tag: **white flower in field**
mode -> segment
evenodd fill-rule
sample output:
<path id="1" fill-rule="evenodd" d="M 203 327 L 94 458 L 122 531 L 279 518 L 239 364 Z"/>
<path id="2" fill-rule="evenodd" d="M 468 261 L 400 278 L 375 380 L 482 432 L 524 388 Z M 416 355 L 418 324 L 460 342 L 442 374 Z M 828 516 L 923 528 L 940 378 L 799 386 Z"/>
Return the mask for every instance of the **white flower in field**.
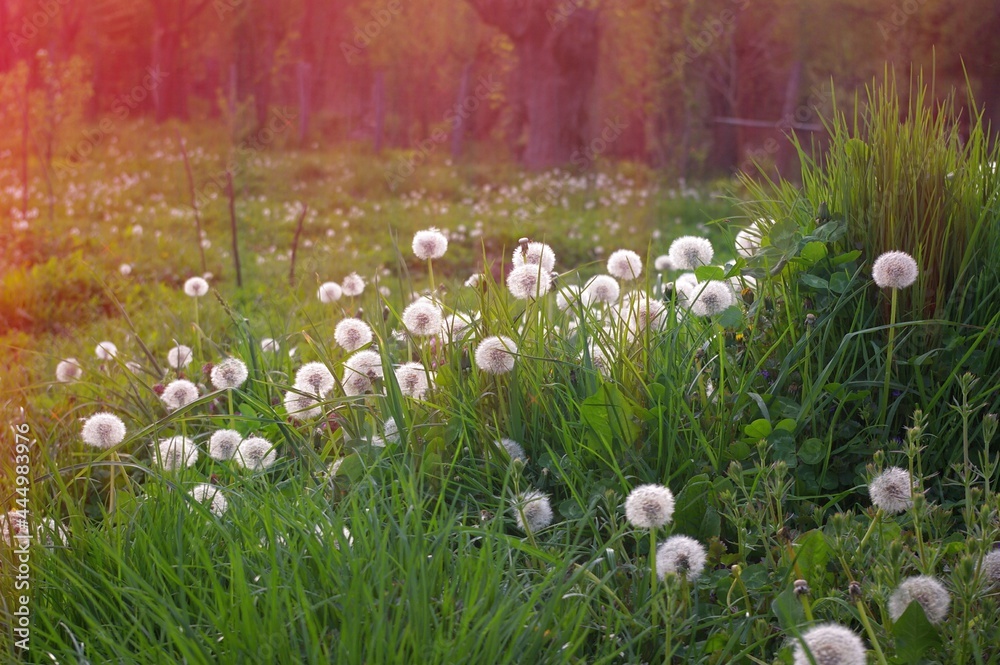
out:
<path id="1" fill-rule="evenodd" d="M 626 327 L 631 341 L 648 329 L 660 331 L 666 323 L 667 306 L 658 299 L 650 298 L 644 294 L 631 294 L 623 300 L 620 308 L 613 310 Z"/>
<path id="2" fill-rule="evenodd" d="M 82 369 L 78 361 L 74 358 L 68 358 L 58 362 L 55 372 L 56 380 L 63 383 L 70 382 L 77 380 L 82 376 Z"/>
<path id="3" fill-rule="evenodd" d="M 440 307 L 432 301 L 426 298 L 419 298 L 408 306 L 402 313 L 402 320 L 404 325 L 411 334 L 419 336 L 430 336 L 440 334 L 443 323 L 443 317 Z"/>
<path id="4" fill-rule="evenodd" d="M 518 528 L 527 533 L 533 533 L 549 526 L 554 518 L 548 495 L 536 490 L 528 490 L 514 499 L 512 507 Z"/>
<path id="5" fill-rule="evenodd" d="M 239 432 L 231 429 L 221 429 L 214 432 L 209 439 L 209 456 L 214 459 L 220 461 L 227 461 L 233 458 L 243 438 Z"/>
<path id="6" fill-rule="evenodd" d="M 625 504 L 626 519 L 637 528 L 655 528 L 665 525 L 671 521 L 675 505 L 673 494 L 667 487 L 655 484 L 644 484 L 633 489 L 627 498 Z"/>
<path id="7" fill-rule="evenodd" d="M 342 294 L 351 297 L 355 297 L 361 295 L 365 287 L 365 283 L 362 277 L 355 272 L 353 272 L 344 279 L 341 284 Z"/>
<path id="8" fill-rule="evenodd" d="M 364 350 L 356 353 L 346 360 L 344 364 L 344 372 L 342 382 L 345 394 L 349 396 L 355 396 L 365 394 L 372 389 L 374 380 L 384 376 L 381 356 L 376 352 L 369 350 Z"/>
<path id="9" fill-rule="evenodd" d="M 703 317 L 717 315 L 724 311 L 735 303 L 732 290 L 727 282 L 713 280 L 697 286 L 693 291 L 694 299 L 690 306 L 691 311 L 694 315 Z"/>
<path id="10" fill-rule="evenodd" d="M 549 245 L 541 242 L 530 242 L 523 246 L 519 246 L 514 249 L 512 256 L 512 264 L 514 269 L 529 265 L 537 267 L 540 265 L 543 273 L 551 273 L 554 269 L 556 258 L 555 253 Z"/>
<path id="11" fill-rule="evenodd" d="M 237 358 L 231 357 L 225 359 L 213 367 L 210 374 L 211 381 L 214 387 L 219 390 L 223 390 L 239 388 L 247 379 L 249 375 L 248 369 L 245 363 Z"/>
<path id="12" fill-rule="evenodd" d="M 509 438 L 501 438 L 493 443 L 498 447 L 504 449 L 511 460 L 519 460 L 523 462 L 527 462 L 527 456 L 522 446 L 517 442 Z"/>
<path id="13" fill-rule="evenodd" d="M 730 286 L 734 293 L 734 295 L 738 295 L 742 293 L 744 289 L 749 289 L 752 291 L 756 291 L 757 287 L 757 282 L 754 277 L 747 275 L 738 275 L 730 278 L 729 281 Z"/>
<path id="14" fill-rule="evenodd" d="M 129 263 L 124 263 L 120 265 L 119 270 L 120 274 L 125 277 L 129 276 L 132 272 L 132 267 Z"/>
<path id="15" fill-rule="evenodd" d="M 855 665 L 864 665 L 868 662 L 864 643 L 859 636 L 847 628 L 836 624 L 829 623 L 815 626 L 804 633 L 794 649 L 794 665 Z M 812 655 L 811 661 L 808 654 Z"/>
<path id="16" fill-rule="evenodd" d="M 167 362 L 168 366 L 175 370 L 179 370 L 188 366 L 191 362 L 193 358 L 193 353 L 191 348 L 185 345 L 177 345 L 169 350 L 167 354 Z"/>
<path id="17" fill-rule="evenodd" d="M 889 598 L 888 608 L 890 616 L 893 621 L 897 621 L 911 602 L 918 602 L 923 609 L 927 619 L 933 624 L 937 624 L 945 620 L 950 604 L 950 594 L 941 582 L 932 576 L 917 576 L 908 578 L 901 583 Z"/>
<path id="18" fill-rule="evenodd" d="M 673 241 L 669 249 L 668 255 L 673 263 L 675 269 L 684 270 L 693 270 L 701 266 L 710 264 L 714 255 L 714 251 L 709 240 L 695 236 L 683 236 Z"/>
<path id="19" fill-rule="evenodd" d="M 706 548 L 698 541 L 685 535 L 674 535 L 658 546 L 656 554 L 656 571 L 659 579 L 664 580 L 667 574 L 674 574 L 686 576 L 689 581 L 695 580 L 702 572 L 706 563 L 707 555 Z"/>
<path id="20" fill-rule="evenodd" d="M 383 423 L 383 436 L 375 436 L 372 441 L 372 445 L 378 447 L 384 447 L 387 442 L 395 444 L 399 442 L 399 430 L 394 418 L 390 417 Z"/>
<path id="21" fill-rule="evenodd" d="M 908 471 L 898 467 L 890 467 L 873 479 L 869 485 L 868 489 L 873 505 L 889 514 L 896 514 L 908 510 L 912 505 L 913 482 Z"/>
<path id="22" fill-rule="evenodd" d="M 340 285 L 334 282 L 325 282 L 318 287 L 317 296 L 321 303 L 328 304 L 338 300 L 342 297 L 343 291 Z"/>
<path id="23" fill-rule="evenodd" d="M 134 375 L 138 375 L 142 371 L 143 371 L 142 367 L 139 363 L 132 361 L 125 361 L 125 368 Z"/>
<path id="24" fill-rule="evenodd" d="M 322 408 L 314 397 L 304 395 L 294 391 L 286 391 L 283 402 L 286 412 L 290 419 L 296 421 L 305 421 L 319 416 L 322 412 Z"/>
<path id="25" fill-rule="evenodd" d="M 331 391 L 335 384 L 335 378 L 329 369 L 321 362 L 310 362 L 300 367 L 295 376 L 294 386 L 298 391 L 308 393 L 315 396 L 324 397 Z"/>
<path id="26" fill-rule="evenodd" d="M 197 447 L 192 440 L 183 436 L 176 436 L 160 440 L 154 460 L 158 459 L 160 466 L 167 471 L 173 471 L 192 466 L 197 460 L 199 455 Z"/>
<path id="27" fill-rule="evenodd" d="M 195 485 L 189 493 L 192 498 L 197 502 L 201 504 L 208 503 L 209 510 L 216 516 L 221 516 L 228 509 L 228 502 L 223 495 L 219 487 L 211 484 L 202 484 Z"/>
<path id="28" fill-rule="evenodd" d="M 10 511 L 0 515 L 0 532 L 5 543 L 11 546 L 19 546 L 23 548 L 28 547 L 30 543 L 30 531 L 28 522 L 23 513 L 19 511 Z"/>
<path id="29" fill-rule="evenodd" d="M 62 547 L 68 546 L 69 538 L 69 532 L 67 528 L 50 517 L 43 517 L 36 523 L 35 530 L 35 535 L 36 541 L 49 548 L 55 547 L 57 544 Z"/>
<path id="30" fill-rule="evenodd" d="M 202 297 L 208 292 L 209 288 L 208 282 L 204 278 L 195 276 L 190 278 L 184 283 L 183 290 L 185 294 L 191 297 Z"/>
<path id="31" fill-rule="evenodd" d="M 482 273 L 474 273 L 465 281 L 464 286 L 472 288 L 478 287 L 483 278 Z"/>
<path id="32" fill-rule="evenodd" d="M 84 442 L 88 445 L 103 449 L 107 449 L 117 445 L 123 441 L 126 435 L 126 428 L 122 420 L 116 415 L 102 411 L 90 417 L 84 423 L 81 435 Z"/>
<path id="33" fill-rule="evenodd" d="M 436 228 L 432 227 L 428 229 L 416 232 L 413 237 L 412 246 L 413 251 L 419 260 L 429 260 L 441 258 L 446 253 L 448 246 L 448 240 L 444 233 Z"/>
<path id="34" fill-rule="evenodd" d="M 140 224 L 136 224 L 131 227 L 131 232 L 133 236 L 141 236 L 143 232 L 143 228 Z"/>
<path id="35" fill-rule="evenodd" d="M 669 255 L 659 255 L 654 261 L 654 267 L 656 271 L 661 272 L 669 271 L 674 269 L 673 263 Z"/>
<path id="36" fill-rule="evenodd" d="M 403 395 L 419 400 L 422 399 L 429 387 L 429 382 L 428 373 L 422 364 L 415 362 L 410 362 L 404 364 L 395 370 L 395 375 L 401 391 Z"/>
<path id="37" fill-rule="evenodd" d="M 580 286 L 569 284 L 565 284 L 557 288 L 556 299 L 556 303 L 559 310 L 564 311 L 574 306 L 581 301 L 582 290 Z"/>
<path id="38" fill-rule="evenodd" d="M 337 344 L 347 351 L 352 352 L 370 343 L 373 338 L 373 332 L 369 325 L 360 319 L 354 318 L 347 318 L 340 321 L 335 328 L 334 337 Z"/>
<path id="39" fill-rule="evenodd" d="M 617 281 L 612 277 L 608 275 L 598 275 L 591 278 L 586 284 L 581 293 L 581 298 L 582 302 L 585 306 L 589 307 L 599 302 L 608 303 L 613 303 L 617 301 L 620 295 L 620 287 Z"/>
<path id="40" fill-rule="evenodd" d="M 982 581 L 985 586 L 992 586 L 1000 583 L 1000 550 L 993 550 L 984 556 L 981 566 Z"/>
<path id="41" fill-rule="evenodd" d="M 275 353 L 280 350 L 280 346 L 279 342 L 274 339 L 270 338 L 263 338 L 261 341 L 261 347 L 262 351 L 266 352 Z"/>
<path id="42" fill-rule="evenodd" d="M 610 275 L 623 281 L 629 281 L 638 279 L 642 271 L 642 261 L 640 257 L 636 252 L 624 249 L 620 249 L 612 253 L 607 262 L 607 270 Z"/>
<path id="43" fill-rule="evenodd" d="M 239 445 L 235 458 L 243 467 L 253 471 L 260 471 L 271 467 L 276 460 L 276 451 L 272 443 L 261 437 L 254 436 L 243 440 Z"/>
<path id="44" fill-rule="evenodd" d="M 183 379 L 179 379 L 168 383 L 160 397 L 168 411 L 175 411 L 197 400 L 199 396 L 199 392 L 197 386 L 190 381 Z"/>
<path id="45" fill-rule="evenodd" d="M 117 356 L 118 352 L 117 346 L 108 341 L 102 341 L 95 347 L 95 355 L 101 360 L 106 361 L 114 359 Z"/>
<path id="46" fill-rule="evenodd" d="M 687 296 L 691 296 L 697 291 L 698 283 L 699 283 L 694 273 L 690 272 L 680 274 L 675 280 L 674 285 L 675 289 L 680 293 L 684 293 Z"/>
<path id="47" fill-rule="evenodd" d="M 735 248 L 740 257 L 747 258 L 752 258 L 760 249 L 762 236 L 762 232 L 758 222 L 754 222 L 745 229 L 740 230 L 735 237 Z"/>
<path id="48" fill-rule="evenodd" d="M 513 370 L 518 349 L 514 341 L 504 336 L 492 336 L 481 341 L 477 347 L 474 356 L 476 364 L 482 371 L 493 374 L 504 374 Z"/>
<path id="49" fill-rule="evenodd" d="M 462 339 L 467 333 L 472 323 L 472 318 L 467 314 L 460 312 L 456 312 L 443 320 L 442 329 L 443 334 L 446 335 L 449 341 L 454 341 Z"/>
<path id="50" fill-rule="evenodd" d="M 901 289 L 909 287 L 915 282 L 919 273 L 917 264 L 912 256 L 904 252 L 898 251 L 890 251 L 884 253 L 877 258 L 872 269 L 873 280 L 881 288 Z"/>
<path id="51" fill-rule="evenodd" d="M 595 343 L 591 342 L 588 349 L 591 362 L 594 368 L 597 369 L 604 379 L 610 378 L 610 361 L 608 356 L 602 348 Z M 586 357 L 581 353 L 581 361 Z"/>
<path id="52" fill-rule="evenodd" d="M 507 287 L 513 297 L 523 300 L 539 298 L 547 293 L 551 287 L 551 275 L 535 265 L 527 264 L 511 270 L 507 278 Z"/>

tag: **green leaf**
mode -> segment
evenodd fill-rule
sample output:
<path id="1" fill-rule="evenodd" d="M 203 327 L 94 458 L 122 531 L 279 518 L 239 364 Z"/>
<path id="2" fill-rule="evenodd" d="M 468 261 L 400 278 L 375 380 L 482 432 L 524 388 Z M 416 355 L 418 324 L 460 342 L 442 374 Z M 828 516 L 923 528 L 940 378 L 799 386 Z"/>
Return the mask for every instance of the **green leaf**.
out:
<path id="1" fill-rule="evenodd" d="M 794 593 L 794 588 L 790 586 L 772 600 L 771 608 L 780 625 L 783 630 L 788 631 L 805 622 L 805 614 L 801 603 Z"/>
<path id="2" fill-rule="evenodd" d="M 772 425 L 766 419 L 758 419 L 744 427 L 744 432 L 746 436 L 752 439 L 757 440 L 765 438 L 772 433 Z"/>
<path id="3" fill-rule="evenodd" d="M 798 461 L 796 455 L 794 435 L 786 430 L 780 429 L 772 432 L 767 438 L 772 447 L 774 457 L 783 461 L 790 467 L 796 467 Z"/>
<path id="4" fill-rule="evenodd" d="M 576 501 L 572 499 L 568 499 L 559 504 L 559 513 L 565 518 L 569 520 L 578 520 L 582 518 L 584 514 L 584 511 Z"/>
<path id="5" fill-rule="evenodd" d="M 834 265 L 840 265 L 846 263 L 852 262 L 861 256 L 861 250 L 853 250 L 832 258 L 831 261 Z"/>
<path id="6" fill-rule="evenodd" d="M 800 281 L 808 287 L 817 290 L 829 290 L 829 284 L 827 280 L 809 273 L 804 273 L 800 275 Z"/>
<path id="7" fill-rule="evenodd" d="M 707 540 L 713 536 L 719 536 L 721 529 L 721 520 L 711 501 L 713 486 L 707 474 L 700 474 L 688 481 L 677 497 L 674 515 L 675 531 L 703 540 Z"/>
<path id="8" fill-rule="evenodd" d="M 783 219 L 772 226 L 768 235 L 771 245 L 785 252 L 794 251 L 796 243 L 795 238 L 799 231 L 798 225 L 792 219 Z"/>
<path id="9" fill-rule="evenodd" d="M 822 242 L 817 241 L 807 242 L 800 252 L 800 257 L 805 260 L 811 263 L 816 263 L 825 257 L 828 252 L 826 245 Z"/>
<path id="10" fill-rule="evenodd" d="M 850 276 L 845 272 L 838 272 L 831 275 L 829 282 L 829 287 L 832 292 L 840 294 L 846 292 L 850 285 Z"/>
<path id="11" fill-rule="evenodd" d="M 795 561 L 807 582 L 815 588 L 819 587 L 821 581 L 825 574 L 826 567 L 830 557 L 830 549 L 822 530 L 814 529 L 799 536 L 794 543 Z"/>
<path id="12" fill-rule="evenodd" d="M 734 329 L 742 326 L 744 318 L 743 309 L 735 305 L 729 307 L 718 316 L 717 322 L 726 329 Z"/>
<path id="13" fill-rule="evenodd" d="M 723 268 L 716 266 L 699 266 L 694 272 L 699 282 L 703 282 L 715 280 L 720 281 L 725 278 L 725 271 Z"/>
<path id="14" fill-rule="evenodd" d="M 779 421 L 774 427 L 775 430 L 784 430 L 790 432 L 794 432 L 796 428 L 797 424 L 795 420 L 791 418 L 786 418 Z"/>
<path id="15" fill-rule="evenodd" d="M 896 656 L 904 663 L 917 664 L 928 650 L 941 646 L 942 641 L 935 627 L 928 620 L 919 602 L 911 602 L 901 616 L 892 626 L 892 632 L 896 639 Z"/>
<path id="16" fill-rule="evenodd" d="M 821 439 L 813 437 L 806 440 L 799 449 L 798 454 L 799 458 L 806 464 L 817 464 L 821 462 L 826 458 L 827 446 Z"/>

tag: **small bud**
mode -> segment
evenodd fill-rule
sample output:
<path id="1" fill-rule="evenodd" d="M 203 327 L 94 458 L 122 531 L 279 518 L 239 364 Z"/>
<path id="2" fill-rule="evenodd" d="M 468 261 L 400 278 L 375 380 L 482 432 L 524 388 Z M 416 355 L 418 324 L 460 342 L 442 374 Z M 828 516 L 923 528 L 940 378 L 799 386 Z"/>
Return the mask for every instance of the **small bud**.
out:
<path id="1" fill-rule="evenodd" d="M 856 581 L 850 581 L 848 589 L 848 595 L 852 601 L 857 602 L 862 599 L 862 591 L 861 584 Z"/>
<path id="2" fill-rule="evenodd" d="M 203 376 L 210 377 L 212 369 L 214 368 L 214 364 L 211 362 L 206 362 L 202 367 L 201 371 Z"/>
<path id="3" fill-rule="evenodd" d="M 995 413 L 985 414 L 983 421 L 983 437 L 986 445 L 989 445 L 994 437 L 998 428 L 998 415 Z"/>
<path id="4" fill-rule="evenodd" d="M 153 386 L 154 393 L 158 396 L 162 396 L 165 390 L 165 385 L 158 383 Z"/>
<path id="5" fill-rule="evenodd" d="M 791 532 L 787 526 L 782 526 L 776 533 L 778 539 L 784 542 L 790 542 L 792 539 Z"/>
<path id="6" fill-rule="evenodd" d="M 793 590 L 796 596 L 807 595 L 811 593 L 810 587 L 806 581 L 807 580 L 799 579 L 794 581 Z"/>
<path id="7" fill-rule="evenodd" d="M 810 328 L 815 325 L 816 320 L 816 316 L 812 313 L 808 313 L 805 318 L 805 325 Z"/>

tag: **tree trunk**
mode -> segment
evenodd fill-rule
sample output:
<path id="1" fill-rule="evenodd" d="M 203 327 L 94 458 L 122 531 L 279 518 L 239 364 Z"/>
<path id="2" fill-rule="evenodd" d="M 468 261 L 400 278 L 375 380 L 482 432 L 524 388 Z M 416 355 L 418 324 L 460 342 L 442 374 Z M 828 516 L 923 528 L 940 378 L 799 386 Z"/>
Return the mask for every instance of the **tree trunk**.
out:
<path id="1" fill-rule="evenodd" d="M 454 124 L 452 131 L 451 142 L 451 156 L 454 161 L 457 161 L 461 155 L 466 122 L 462 119 Z M 456 103 L 456 108 L 460 107 L 469 95 L 470 80 L 473 62 L 468 62 L 463 66 L 461 74 L 458 95 Z"/>

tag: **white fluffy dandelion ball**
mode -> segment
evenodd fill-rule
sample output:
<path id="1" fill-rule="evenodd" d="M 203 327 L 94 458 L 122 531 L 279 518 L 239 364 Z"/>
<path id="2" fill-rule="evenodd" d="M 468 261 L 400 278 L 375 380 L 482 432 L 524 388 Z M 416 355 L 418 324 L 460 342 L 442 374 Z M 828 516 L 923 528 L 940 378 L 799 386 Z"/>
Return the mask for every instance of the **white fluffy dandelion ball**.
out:
<path id="1" fill-rule="evenodd" d="M 442 331 L 449 341 L 454 341 L 462 339 L 468 331 L 473 322 L 471 316 L 461 312 L 456 312 L 444 318 L 442 326 Z"/>
<path id="2" fill-rule="evenodd" d="M 154 460 L 158 460 L 161 467 L 168 472 L 192 466 L 197 460 L 199 455 L 197 447 L 192 440 L 183 436 L 176 436 L 160 440 Z"/>
<path id="3" fill-rule="evenodd" d="M 242 466 L 252 471 L 260 471 L 271 467 L 276 460 L 276 451 L 271 443 L 262 437 L 254 436 L 243 440 L 239 445 L 235 457 Z"/>
<path id="4" fill-rule="evenodd" d="M 540 265 L 543 272 L 549 273 L 554 270 L 556 259 L 555 253 L 549 245 L 541 242 L 529 242 L 525 247 L 519 246 L 514 249 L 512 256 L 512 264 L 515 269 L 528 265 L 536 266 L 536 268 Z"/>
<path id="5" fill-rule="evenodd" d="M 492 374 L 504 374 L 513 370 L 518 349 L 514 341 L 506 336 L 491 336 L 481 341 L 477 347 L 474 356 L 476 364 L 480 370 Z"/>
<path id="6" fill-rule="evenodd" d="M 341 284 L 341 288 L 343 295 L 350 297 L 355 297 L 361 295 L 365 287 L 365 283 L 362 277 L 355 272 L 352 272 L 351 274 L 345 277 Z"/>
<path id="7" fill-rule="evenodd" d="M 663 329 L 667 319 L 667 306 L 661 301 L 647 296 L 643 294 L 627 296 L 623 301 L 621 307 L 613 310 L 626 329 L 631 341 L 648 329 L 653 330 Z"/>
<path id="8" fill-rule="evenodd" d="M 674 270 L 674 265 L 669 255 L 660 255 L 655 258 L 654 263 L 654 269 L 659 272 L 664 272 Z"/>
<path id="9" fill-rule="evenodd" d="M 582 287 L 570 284 L 564 284 L 557 289 L 556 296 L 556 303 L 559 310 L 564 311 L 574 306 L 581 301 Z"/>
<path id="10" fill-rule="evenodd" d="M 356 353 L 345 361 L 342 383 L 345 394 L 349 396 L 355 396 L 364 394 L 373 389 L 373 381 L 384 376 L 381 356 L 376 352 L 369 350 L 364 350 Z"/>
<path id="11" fill-rule="evenodd" d="M 169 350 L 167 354 L 167 360 L 168 366 L 175 370 L 180 370 L 188 366 L 191 362 L 193 358 L 193 353 L 191 348 L 185 345 L 177 345 Z"/>
<path id="12" fill-rule="evenodd" d="M 528 490 L 514 499 L 513 510 L 518 528 L 527 533 L 533 533 L 550 526 L 554 518 L 548 495 L 536 490 Z"/>
<path id="13" fill-rule="evenodd" d="M 419 336 L 432 336 L 440 333 L 443 325 L 443 317 L 440 307 L 426 298 L 420 298 L 409 305 L 402 313 L 402 320 L 404 325 L 411 334 Z"/>
<path id="14" fill-rule="evenodd" d="M 208 503 L 209 510 L 216 516 L 220 516 L 228 509 L 228 503 L 219 488 L 215 485 L 202 483 L 195 485 L 189 493 L 192 498 L 197 502 L 201 504 Z"/>
<path id="15" fill-rule="evenodd" d="M 210 378 L 214 387 L 219 390 L 223 390 L 239 388 L 247 380 L 249 373 L 247 366 L 243 361 L 237 358 L 231 357 L 225 359 L 213 367 L 210 374 Z"/>
<path id="16" fill-rule="evenodd" d="M 693 292 L 687 292 L 694 295 L 694 299 L 690 306 L 690 310 L 694 315 L 704 317 L 718 315 L 735 303 L 733 292 L 728 283 L 723 281 L 714 280 L 701 285 L 696 286 Z"/>
<path id="17" fill-rule="evenodd" d="M 604 379 L 609 379 L 611 374 L 611 366 L 609 357 L 605 350 L 595 343 L 592 342 L 588 348 L 591 363 L 596 370 L 601 374 Z M 584 361 L 584 356 L 581 352 L 581 361 Z"/>
<path id="18" fill-rule="evenodd" d="M 444 233 L 436 228 L 432 227 L 428 229 L 416 232 L 413 237 L 412 248 L 418 259 L 423 260 L 429 260 L 441 258 L 446 253 L 448 246 L 448 240 Z"/>
<path id="19" fill-rule="evenodd" d="M 992 586 L 1000 583 L 1000 550 L 993 550 L 984 556 L 981 567 L 983 584 L 987 586 Z"/>
<path id="20" fill-rule="evenodd" d="M 714 251 L 710 241 L 704 238 L 693 236 L 684 236 L 674 240 L 669 249 L 668 255 L 673 263 L 675 269 L 684 270 L 693 270 L 701 266 L 710 264 L 714 255 Z"/>
<path id="21" fill-rule="evenodd" d="M 624 249 L 620 249 L 612 253 L 609 258 L 607 264 L 608 273 L 612 276 L 624 281 L 637 280 L 642 272 L 642 261 L 640 257 L 636 252 Z"/>
<path id="22" fill-rule="evenodd" d="M 298 391 L 321 397 L 325 397 L 335 385 L 335 378 L 323 362 L 309 362 L 299 368 L 295 375 L 294 386 Z"/>
<path id="23" fill-rule="evenodd" d="M 685 535 L 676 535 L 670 537 L 657 548 L 656 557 L 656 569 L 657 575 L 662 581 L 668 573 L 684 576 L 690 581 L 697 579 L 703 571 L 706 563 L 707 555 L 706 548 L 698 541 Z"/>
<path id="24" fill-rule="evenodd" d="M 272 338 L 263 338 L 261 341 L 261 347 L 262 351 L 270 353 L 275 353 L 280 350 L 280 346 L 279 342 Z"/>
<path id="25" fill-rule="evenodd" d="M 620 287 L 617 281 L 612 277 L 608 275 L 597 275 L 588 280 L 581 294 L 581 300 L 584 305 L 589 307 L 597 303 L 613 303 L 617 301 L 620 295 Z"/>
<path id="26" fill-rule="evenodd" d="M 868 489 L 873 505 L 889 514 L 896 514 L 908 510 L 912 505 L 913 482 L 908 471 L 898 467 L 890 467 L 873 479 L 869 485 Z"/>
<path id="27" fill-rule="evenodd" d="M 102 341 L 95 347 L 95 354 L 100 360 L 104 361 L 113 360 L 118 354 L 118 349 L 114 343 L 107 341 Z"/>
<path id="28" fill-rule="evenodd" d="M 186 295 L 197 298 L 206 295 L 209 289 L 209 284 L 204 278 L 195 276 L 190 278 L 184 283 L 183 290 Z"/>
<path id="29" fill-rule="evenodd" d="M 68 358 L 61 361 L 57 364 L 55 372 L 56 380 L 63 383 L 71 382 L 79 379 L 82 375 L 82 369 L 78 361 L 74 358 Z"/>
<path id="30" fill-rule="evenodd" d="M 214 432 L 209 439 L 208 453 L 211 458 L 220 461 L 227 461 L 233 458 L 243 438 L 239 432 L 231 429 L 221 429 Z"/>
<path id="31" fill-rule="evenodd" d="M 328 304 L 338 300 L 343 296 L 343 291 L 340 285 L 334 282 L 325 282 L 318 287 L 317 294 L 317 298 L 324 304 Z"/>
<path id="32" fill-rule="evenodd" d="M 644 484 L 633 489 L 627 498 L 625 504 L 626 519 L 634 526 L 638 528 L 657 528 L 670 522 L 674 511 L 675 503 L 673 494 L 667 487 L 656 484 Z"/>
<path id="33" fill-rule="evenodd" d="M 761 230 L 756 221 L 746 228 L 739 231 L 735 238 L 735 248 L 739 256 L 747 259 L 751 258 L 759 252 L 761 244 L 762 234 Z"/>
<path id="34" fill-rule="evenodd" d="M 114 414 L 103 412 L 89 417 L 84 423 L 81 435 L 84 442 L 88 445 L 103 449 L 107 449 L 117 445 L 123 441 L 126 435 L 126 428 L 122 420 Z"/>
<path id="35" fill-rule="evenodd" d="M 814 665 L 807 654 L 811 653 L 816 665 L 865 665 L 867 661 L 865 645 L 859 636 L 852 631 L 840 625 L 830 623 L 815 626 L 804 633 L 794 649 L 794 665 Z"/>
<path id="36" fill-rule="evenodd" d="M 927 619 L 933 624 L 937 624 L 945 620 L 950 604 L 950 594 L 939 580 L 931 576 L 917 576 L 908 578 L 901 583 L 889 598 L 888 608 L 890 616 L 894 622 L 899 619 L 911 602 L 918 602 L 923 609 Z"/>
<path id="37" fill-rule="evenodd" d="M 873 265 L 872 273 L 875 283 L 881 288 L 901 289 L 911 286 L 916 280 L 919 273 L 917 264 L 913 257 L 903 251 L 889 251 L 879 256 Z"/>
<path id="38" fill-rule="evenodd" d="M 197 386 L 190 381 L 183 379 L 179 379 L 168 383 L 160 397 L 168 411 L 175 411 L 184 407 L 198 399 L 199 393 Z"/>
<path id="39" fill-rule="evenodd" d="M 322 409 L 315 398 L 292 391 L 287 391 L 282 401 L 289 419 L 298 422 L 312 419 L 318 416 L 322 413 Z"/>
<path id="40" fill-rule="evenodd" d="M 388 443 L 396 444 L 400 441 L 398 426 L 395 421 L 391 416 L 383 424 L 383 436 L 375 436 L 372 441 L 372 445 L 378 447 L 384 447 Z"/>
<path id="41" fill-rule="evenodd" d="M 423 365 L 417 362 L 410 362 L 404 364 L 395 370 L 395 375 L 401 391 L 403 395 L 418 400 L 422 399 L 429 388 L 429 382 L 428 373 Z"/>
<path id="42" fill-rule="evenodd" d="M 523 462 L 527 461 L 527 456 L 522 446 L 517 442 L 509 438 L 502 438 L 494 442 L 496 446 L 503 449 L 512 460 L 519 460 Z"/>
<path id="43" fill-rule="evenodd" d="M 507 278 L 507 287 L 513 297 L 521 300 L 536 299 L 546 294 L 551 289 L 551 275 L 543 269 L 536 265 L 527 264 L 511 270 Z"/>
<path id="44" fill-rule="evenodd" d="M 373 338 L 373 332 L 369 325 L 360 319 L 354 318 L 348 318 L 339 322 L 335 328 L 334 337 L 336 343 L 348 352 L 352 352 L 370 343 Z"/>

